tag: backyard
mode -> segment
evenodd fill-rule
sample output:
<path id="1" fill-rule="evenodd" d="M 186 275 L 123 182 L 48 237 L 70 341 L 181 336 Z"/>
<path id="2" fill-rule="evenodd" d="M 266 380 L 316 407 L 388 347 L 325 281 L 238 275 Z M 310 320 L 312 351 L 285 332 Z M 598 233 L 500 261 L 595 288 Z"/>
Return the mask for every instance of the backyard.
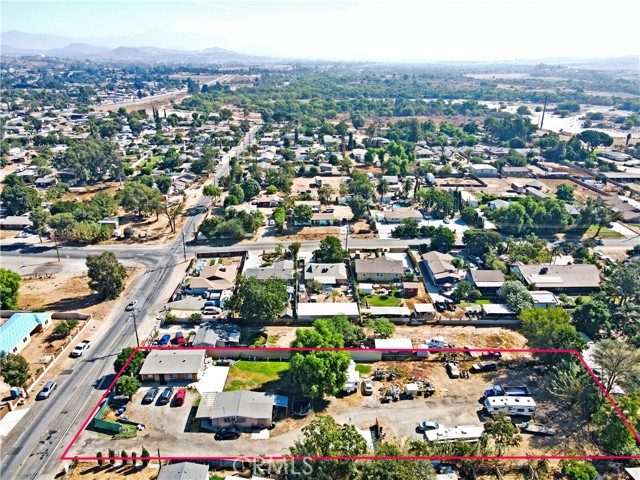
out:
<path id="1" fill-rule="evenodd" d="M 393 290 L 390 294 L 372 295 L 362 295 L 362 298 L 365 299 L 369 306 L 382 307 L 395 307 L 400 306 L 402 302 L 401 293 L 399 290 Z"/>
<path id="2" fill-rule="evenodd" d="M 239 361 L 230 367 L 224 391 L 245 390 L 261 390 L 266 384 L 271 391 L 283 386 L 283 376 L 289 367 L 289 362 L 271 361 Z"/>

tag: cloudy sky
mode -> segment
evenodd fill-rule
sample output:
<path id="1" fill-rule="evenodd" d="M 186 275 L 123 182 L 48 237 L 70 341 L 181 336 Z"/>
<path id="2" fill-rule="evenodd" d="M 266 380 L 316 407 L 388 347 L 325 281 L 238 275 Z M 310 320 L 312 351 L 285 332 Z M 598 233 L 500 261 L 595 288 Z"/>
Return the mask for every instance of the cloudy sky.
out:
<path id="1" fill-rule="evenodd" d="M 116 46 L 120 45 L 199 49 L 217 46 L 242 52 L 277 56 L 344 60 L 413 61 L 466 60 L 507 60 L 570 57 L 588 58 L 636 55 L 640 50 L 640 36 L 637 22 L 640 17 L 640 2 L 633 0 L 344 0 L 337 1 L 293 0 L 85 0 L 61 1 L 1 0 L 2 31 L 18 30 L 26 32 L 62 35 Z"/>

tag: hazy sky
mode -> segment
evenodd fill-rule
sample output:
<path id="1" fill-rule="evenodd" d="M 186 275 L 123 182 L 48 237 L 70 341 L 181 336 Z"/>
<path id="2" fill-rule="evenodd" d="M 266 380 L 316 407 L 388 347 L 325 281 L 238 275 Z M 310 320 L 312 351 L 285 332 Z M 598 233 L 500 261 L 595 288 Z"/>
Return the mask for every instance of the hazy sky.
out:
<path id="1" fill-rule="evenodd" d="M 640 50 L 639 28 L 640 2 L 636 0 L 353 0 L 328 1 L 308 0 L 92 0 L 59 1 L 1 0 L 2 31 L 17 30 L 34 33 L 46 33 L 82 38 L 125 36 L 127 46 L 142 45 L 198 49 L 217 46 L 247 53 L 310 58 L 357 60 L 408 61 L 452 60 L 501 60 L 554 57 L 607 57 L 637 54 Z"/>

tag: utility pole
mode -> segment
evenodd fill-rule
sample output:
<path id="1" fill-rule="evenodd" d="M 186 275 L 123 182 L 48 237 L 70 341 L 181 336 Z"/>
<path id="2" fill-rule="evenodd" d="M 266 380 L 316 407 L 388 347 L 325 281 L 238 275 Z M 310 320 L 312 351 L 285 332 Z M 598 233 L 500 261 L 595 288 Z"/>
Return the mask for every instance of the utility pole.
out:
<path id="1" fill-rule="evenodd" d="M 185 238 L 184 229 L 182 232 L 182 239 L 183 251 L 184 259 L 185 263 L 187 261 L 186 252 Z"/>
<path id="2" fill-rule="evenodd" d="M 57 258 L 58 263 L 59 262 L 61 262 L 57 241 L 55 234 L 54 232 L 53 234 L 52 234 L 55 246 Z"/>
<path id="3" fill-rule="evenodd" d="M 139 347 L 140 345 L 137 327 L 136 316 L 136 310 L 135 308 L 132 312 L 132 316 L 134 327 L 134 328 L 136 339 L 137 346 Z"/>
<path id="4" fill-rule="evenodd" d="M 544 119 L 546 111 L 548 97 L 546 95 L 545 97 L 544 104 L 541 119 L 540 126 L 540 130 L 542 130 L 543 126 Z"/>

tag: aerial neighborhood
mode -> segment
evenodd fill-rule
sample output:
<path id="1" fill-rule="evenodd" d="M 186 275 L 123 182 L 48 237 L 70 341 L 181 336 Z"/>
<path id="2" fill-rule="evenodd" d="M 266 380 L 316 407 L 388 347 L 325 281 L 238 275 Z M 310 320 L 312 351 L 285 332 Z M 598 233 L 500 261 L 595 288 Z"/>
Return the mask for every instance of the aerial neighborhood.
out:
<path id="1" fill-rule="evenodd" d="M 154 63 L 18 54 L 2 57 L 0 237 L 2 241 L 0 336 L 0 439 L 7 444 L 1 460 L 11 478 L 87 477 L 152 479 L 267 478 L 497 478 L 521 476 L 583 480 L 640 476 L 629 459 L 639 457 L 640 391 L 640 103 L 637 77 L 619 82 L 611 71 L 547 65 L 448 68 L 297 63 L 248 57 L 228 64 Z M 305 458 L 313 473 L 292 473 Z M 615 464 L 588 460 L 624 456 Z M 272 457 L 259 468 L 253 460 Z M 472 457 L 493 458 L 490 465 Z"/>

